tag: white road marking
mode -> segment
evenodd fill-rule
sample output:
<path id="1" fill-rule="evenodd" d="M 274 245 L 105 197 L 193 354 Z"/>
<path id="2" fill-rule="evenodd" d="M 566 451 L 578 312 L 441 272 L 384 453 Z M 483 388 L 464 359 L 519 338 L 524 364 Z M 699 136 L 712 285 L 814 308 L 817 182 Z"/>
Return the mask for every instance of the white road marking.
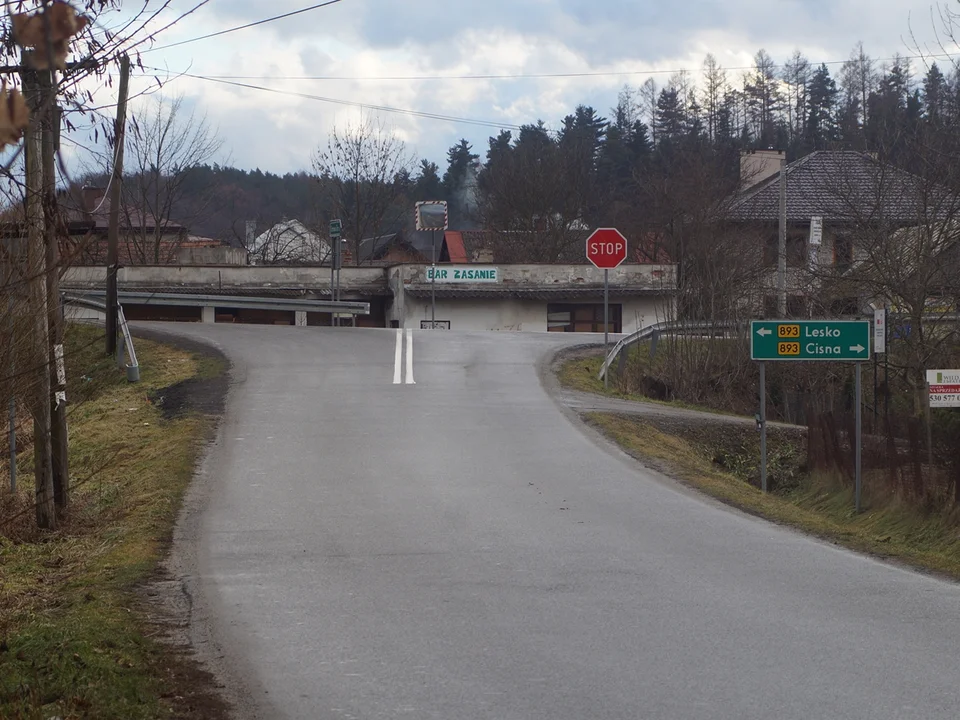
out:
<path id="1" fill-rule="evenodd" d="M 407 329 L 407 357 L 406 376 L 405 380 L 406 384 L 415 384 L 413 373 L 413 329 Z"/>
<path id="2" fill-rule="evenodd" d="M 402 346 L 403 330 L 398 328 L 396 337 L 395 360 L 393 384 L 401 384 L 402 360 Z"/>

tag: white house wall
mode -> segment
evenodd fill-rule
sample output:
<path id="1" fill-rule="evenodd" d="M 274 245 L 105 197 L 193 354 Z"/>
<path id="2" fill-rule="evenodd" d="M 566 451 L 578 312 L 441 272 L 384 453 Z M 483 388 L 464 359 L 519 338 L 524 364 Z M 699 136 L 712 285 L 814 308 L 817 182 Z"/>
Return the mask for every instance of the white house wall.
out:
<path id="1" fill-rule="evenodd" d="M 547 306 L 554 303 L 571 304 L 589 304 L 598 302 L 593 299 L 557 298 L 551 301 L 508 298 L 466 299 L 438 298 L 436 304 L 436 321 L 450 321 L 450 329 L 461 331 L 540 332 L 547 332 Z M 622 305 L 622 329 L 625 334 L 670 318 L 672 311 L 672 302 L 660 297 L 619 297 L 612 295 L 609 303 Z M 419 328 L 422 321 L 431 319 L 431 302 L 429 298 L 415 298 L 406 293 L 402 305 L 406 312 L 390 319 L 400 320 L 402 327 Z"/>

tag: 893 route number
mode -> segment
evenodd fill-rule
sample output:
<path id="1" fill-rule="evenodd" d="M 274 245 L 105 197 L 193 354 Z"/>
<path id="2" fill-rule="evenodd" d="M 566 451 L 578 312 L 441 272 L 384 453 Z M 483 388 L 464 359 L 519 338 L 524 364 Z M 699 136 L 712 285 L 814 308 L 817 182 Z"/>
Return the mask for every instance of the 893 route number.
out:
<path id="1" fill-rule="evenodd" d="M 800 338 L 800 325 L 794 324 L 789 325 L 777 325 L 777 338 Z M 788 354 L 794 354 L 793 352 Z"/>
<path id="2" fill-rule="evenodd" d="M 777 348 L 778 355 L 785 356 L 799 356 L 801 346 L 799 342 L 779 342 Z"/>

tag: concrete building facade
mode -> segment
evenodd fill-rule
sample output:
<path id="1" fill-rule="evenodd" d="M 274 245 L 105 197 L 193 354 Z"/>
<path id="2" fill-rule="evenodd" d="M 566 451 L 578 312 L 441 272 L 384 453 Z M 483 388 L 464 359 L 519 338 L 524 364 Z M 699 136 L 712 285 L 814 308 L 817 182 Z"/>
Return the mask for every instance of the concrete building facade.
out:
<path id="1" fill-rule="evenodd" d="M 341 300 L 370 302 L 371 314 L 357 320 L 364 326 L 512 332 L 603 332 L 603 272 L 589 265 L 436 265 L 436 275 L 429 264 L 402 264 L 383 267 L 343 267 L 340 277 Z M 230 306 L 229 297 L 241 295 L 330 299 L 331 293 L 330 268 L 259 266 L 138 266 L 120 268 L 118 279 L 120 290 L 214 295 L 223 296 L 222 304 L 204 309 L 199 304 L 184 307 L 124 306 L 128 319 L 160 319 L 214 322 L 264 322 L 280 324 L 323 325 L 331 323 L 330 315 L 311 312 L 297 319 L 292 312 L 266 315 L 261 311 L 240 311 Z M 608 330 L 613 333 L 628 332 L 674 317 L 676 274 L 674 265 L 630 265 L 610 270 L 610 308 Z M 103 289 L 104 269 L 97 267 L 69 268 L 61 284 L 66 292 Z"/>

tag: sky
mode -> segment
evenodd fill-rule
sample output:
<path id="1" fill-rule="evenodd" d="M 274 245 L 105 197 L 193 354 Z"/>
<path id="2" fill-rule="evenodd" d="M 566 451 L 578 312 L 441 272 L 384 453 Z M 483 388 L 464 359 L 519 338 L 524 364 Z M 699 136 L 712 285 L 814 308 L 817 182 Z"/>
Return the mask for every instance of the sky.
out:
<path id="1" fill-rule="evenodd" d="M 542 119 L 553 129 L 579 104 L 590 104 L 607 117 L 623 85 L 637 87 L 651 76 L 662 86 L 678 68 L 690 71 L 694 82 L 708 52 L 727 68 L 747 68 L 760 47 L 781 63 L 799 48 L 813 63 L 843 61 L 860 40 L 873 58 L 941 52 L 934 30 L 941 27 L 931 0 L 685 0 L 345 0 L 289 18 L 195 42 L 166 46 L 316 4 L 319 0 L 213 0 L 162 35 L 140 55 L 146 71 L 137 70 L 131 79 L 132 112 L 143 113 L 162 94 L 183 96 L 183 107 L 206 120 L 224 141 L 214 162 L 278 173 L 309 171 L 333 128 L 342 129 L 367 117 L 380 122 L 405 143 L 411 158 L 426 157 L 445 168 L 446 150 L 465 137 L 481 157 L 497 131 Z M 157 23 L 167 22 L 193 6 L 197 0 L 175 0 Z M 96 102 L 106 106 L 115 102 L 116 85 L 96 88 Z M 493 79 L 475 76 L 586 74 L 590 76 Z M 382 109 L 392 108 L 446 117 L 438 119 Z M 73 145 L 71 162 L 80 162 L 85 151 Z M 227 84 L 242 83 L 280 91 L 273 92 Z M 949 0 L 949 7 L 960 12 L 960 1 Z M 76 134 L 89 147 L 92 137 Z M 158 92 L 155 75 L 166 83 Z M 914 68 L 922 71 L 924 60 L 917 59 Z M 730 70 L 734 82 L 742 71 Z"/>

